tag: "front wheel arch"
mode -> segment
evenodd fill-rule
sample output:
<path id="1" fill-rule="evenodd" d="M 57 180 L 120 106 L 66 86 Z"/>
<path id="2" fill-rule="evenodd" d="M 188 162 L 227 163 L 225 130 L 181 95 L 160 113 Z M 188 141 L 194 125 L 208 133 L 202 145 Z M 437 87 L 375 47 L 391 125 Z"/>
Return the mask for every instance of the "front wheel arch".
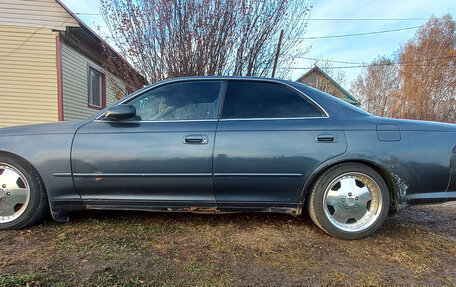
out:
<path id="1" fill-rule="evenodd" d="M 0 151 L 0 160 L 3 159 L 10 162 L 15 162 L 14 166 L 21 171 L 21 166 L 31 178 L 34 182 L 33 184 L 40 193 L 38 194 L 39 199 L 34 199 L 39 201 L 37 206 L 33 217 L 24 220 L 20 220 L 17 224 L 12 222 L 10 228 L 8 223 L 0 228 L 1 229 L 20 229 L 28 227 L 34 225 L 42 220 L 46 214 L 50 211 L 47 191 L 41 176 L 35 167 L 28 161 L 22 157 L 16 154 L 9 152 L 4 151 Z M 15 166 L 16 164 L 20 166 Z"/>
<path id="2" fill-rule="evenodd" d="M 38 177 L 38 181 L 39 180 L 47 196 L 47 191 L 43 181 L 42 177 L 38 171 L 27 159 L 23 158 L 23 157 L 11 152 L 0 150 L 0 157 L 3 156 L 5 156 L 13 158 L 25 164 L 31 168 Z"/>

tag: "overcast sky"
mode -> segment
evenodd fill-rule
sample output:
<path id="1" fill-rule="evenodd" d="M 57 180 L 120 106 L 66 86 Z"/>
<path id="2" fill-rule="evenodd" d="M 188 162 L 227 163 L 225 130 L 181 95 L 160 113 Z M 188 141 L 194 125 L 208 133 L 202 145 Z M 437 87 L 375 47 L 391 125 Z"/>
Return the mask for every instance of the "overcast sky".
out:
<path id="1" fill-rule="evenodd" d="M 310 52 L 304 57 L 315 58 L 326 58 L 337 61 L 348 62 L 364 62 L 368 63 L 380 55 L 390 56 L 404 43 L 413 36 L 417 29 L 411 27 L 419 26 L 425 23 L 427 18 L 434 15 L 439 17 L 447 13 L 456 16 L 456 0 L 333 0 L 314 0 L 310 2 L 313 6 L 307 31 L 303 37 L 316 37 L 351 34 L 409 28 L 405 30 L 385 33 L 347 37 L 319 39 L 305 39 L 303 50 L 308 46 L 312 46 Z M 104 27 L 104 22 L 99 12 L 99 0 L 63 0 L 63 2 L 87 24 L 97 31 L 97 26 Z M 362 68 L 343 68 L 348 80 L 345 86 L 349 90 L 349 82 L 355 78 L 360 72 Z M 384 18 L 403 19 L 419 19 L 417 20 L 355 20 L 350 21 L 334 20 L 318 20 L 327 18 L 374 19 Z M 303 59 L 296 62 L 294 68 L 307 68 L 312 66 L 314 61 Z M 294 69 L 290 79 L 295 80 L 309 69 Z M 343 63 L 333 63 L 337 67 L 346 67 L 351 65 Z M 105 36 L 103 30 L 100 36 Z"/>

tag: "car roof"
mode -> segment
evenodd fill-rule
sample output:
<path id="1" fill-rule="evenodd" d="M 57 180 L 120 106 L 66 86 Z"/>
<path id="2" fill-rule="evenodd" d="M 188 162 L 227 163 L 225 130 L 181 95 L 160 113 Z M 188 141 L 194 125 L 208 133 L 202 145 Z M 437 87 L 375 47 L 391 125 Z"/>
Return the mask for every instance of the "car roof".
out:
<path id="1" fill-rule="evenodd" d="M 268 81 L 287 82 L 291 82 L 291 81 L 280 79 L 264 77 L 259 77 L 237 76 L 187 76 L 185 77 L 180 77 L 168 79 L 152 84 L 153 85 L 164 82 L 172 81 L 176 81 L 197 80 L 206 80 L 210 79 L 217 80 L 259 80 Z"/>
<path id="2" fill-rule="evenodd" d="M 134 92 L 119 100 L 118 102 L 123 102 L 155 86 L 156 86 L 168 83 L 176 82 L 180 82 L 192 80 L 248 80 L 261 81 L 270 82 L 285 83 L 291 86 L 291 81 L 280 79 L 261 77 L 257 77 L 235 76 L 188 76 L 184 77 L 179 77 L 162 80 L 148 85 Z"/>

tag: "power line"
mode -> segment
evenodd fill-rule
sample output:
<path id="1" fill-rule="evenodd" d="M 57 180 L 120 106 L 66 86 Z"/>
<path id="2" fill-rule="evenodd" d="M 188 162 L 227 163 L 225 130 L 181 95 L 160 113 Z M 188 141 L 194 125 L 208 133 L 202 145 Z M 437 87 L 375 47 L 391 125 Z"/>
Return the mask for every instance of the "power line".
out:
<path id="1" fill-rule="evenodd" d="M 387 33 L 403 31 L 408 30 L 417 29 L 421 27 L 422 26 L 412 26 L 414 27 L 409 27 L 393 29 L 377 31 L 358 33 L 347 34 L 335 35 L 322 36 L 306 37 L 299 37 L 295 39 L 299 39 L 302 40 L 319 39 L 342 38 L 347 37 L 352 37 L 370 35 L 380 34 Z M 90 13 L 76 13 L 74 14 L 81 15 L 100 15 L 102 14 Z"/>
<path id="2" fill-rule="evenodd" d="M 41 30 L 44 30 L 40 27 L 38 27 L 32 32 L 27 32 L 23 31 L 15 32 L 14 33 L 28 34 L 30 33 L 30 35 L 14 48 L 10 51 L 4 54 L 0 55 L 0 61 L 1 61 L 15 52 L 21 48 L 26 44 L 28 43 L 28 41 L 32 39 L 35 35 L 40 34 L 44 34 L 48 35 L 48 33 L 40 33 Z M 59 25 L 61 26 L 65 25 L 72 17 L 66 17 L 65 21 L 64 21 Z"/>
<path id="3" fill-rule="evenodd" d="M 298 20 L 303 19 L 301 20 L 316 21 L 425 21 L 430 19 L 428 18 L 294 18 L 294 20 Z M 103 15 L 101 13 L 87 12 L 74 12 L 74 14 L 79 15 L 86 15 L 99 16 Z"/>
<path id="4" fill-rule="evenodd" d="M 415 26 L 411 27 L 408 27 L 395 29 L 376 31 L 360 33 L 345 34 L 337 35 L 320 36 L 310 37 L 302 37 L 296 39 L 325 39 L 334 38 L 351 37 L 369 35 L 379 34 L 386 33 L 402 31 L 406 30 L 417 29 L 421 27 L 422 26 Z"/>
<path id="5" fill-rule="evenodd" d="M 40 30 L 42 29 L 39 27 L 31 33 L 30 34 L 26 39 L 25 39 L 18 45 L 12 50 L 2 55 L 0 55 L 0 60 L 2 60 L 7 57 L 9 56 L 25 45 L 34 35 L 38 33 L 39 29 Z"/>
<path id="6" fill-rule="evenodd" d="M 311 37 L 300 37 L 296 39 L 322 39 L 335 38 L 350 37 L 359 36 L 370 35 L 386 33 L 408 30 L 421 28 L 423 26 L 411 26 L 413 27 L 408 27 L 400 28 L 385 30 L 366 32 L 336 35 L 319 36 Z M 440 22 L 432 24 L 432 26 L 437 25 L 441 25 L 445 23 L 452 22 L 454 23 L 456 21 L 449 20 L 448 21 Z"/>
<path id="7" fill-rule="evenodd" d="M 327 59 L 322 58 L 300 57 L 296 57 L 296 58 L 316 61 L 329 62 L 340 63 L 356 65 L 357 66 L 346 66 L 347 68 L 352 67 L 361 67 L 359 66 L 366 67 L 371 65 L 375 66 L 384 65 L 406 65 L 416 63 L 420 63 L 424 62 L 440 60 L 447 59 L 456 58 L 456 56 L 445 56 L 441 57 L 437 57 L 410 61 L 396 63 L 392 63 L 376 64 L 374 63 L 368 64 L 364 62 L 355 62 L 343 61 Z"/>
<path id="8" fill-rule="evenodd" d="M 76 12 L 78 13 L 73 12 L 73 14 L 80 15 L 88 15 L 99 16 L 103 15 L 101 13 L 97 13 L 85 12 Z"/>
<path id="9" fill-rule="evenodd" d="M 411 62 L 409 63 L 395 63 L 367 64 L 362 65 L 344 66 L 334 66 L 320 67 L 318 68 L 325 69 L 341 69 L 360 68 L 372 67 L 381 66 L 428 66 L 432 64 L 427 63 L 414 62 L 416 63 Z M 276 69 L 283 69 L 302 70 L 310 69 L 313 67 L 281 67 Z M 456 56 L 452 57 L 456 59 Z"/>
<path id="10" fill-rule="evenodd" d="M 374 66 L 428 66 L 434 63 L 424 63 L 426 62 L 439 60 L 446 59 L 452 59 L 452 58 L 456 59 L 456 55 L 454 56 L 447 56 L 430 58 L 412 61 L 401 62 L 397 63 L 398 62 L 382 63 L 373 63 L 369 64 L 367 63 L 339 61 L 333 60 L 329 60 L 321 58 L 296 57 L 298 58 L 303 59 L 319 60 L 331 62 L 344 63 L 352 63 L 357 65 L 347 66 L 328 66 L 324 67 L 319 65 L 319 68 L 324 69 L 341 69 L 358 68 L 362 68 Z M 277 69 L 304 70 L 309 70 L 314 67 L 277 67 Z M 264 69 L 273 69 L 273 67 L 267 67 Z M 232 68 L 234 67 L 229 67 Z"/>
<path id="11" fill-rule="evenodd" d="M 346 64 L 352 64 L 359 65 L 364 63 L 359 62 L 355 62 L 343 61 L 327 59 L 323 58 L 319 58 L 303 57 L 294 57 L 298 59 L 303 59 L 317 61 L 330 62 Z"/>
<path id="12" fill-rule="evenodd" d="M 430 18 L 310 18 L 309 21 L 425 21 L 429 19 Z"/>

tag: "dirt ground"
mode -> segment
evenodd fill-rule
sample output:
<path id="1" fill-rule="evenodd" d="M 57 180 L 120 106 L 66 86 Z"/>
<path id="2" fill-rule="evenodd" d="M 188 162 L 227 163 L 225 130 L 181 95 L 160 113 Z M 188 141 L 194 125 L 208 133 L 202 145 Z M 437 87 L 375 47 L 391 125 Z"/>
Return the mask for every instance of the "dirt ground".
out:
<path id="1" fill-rule="evenodd" d="M 86 212 L 74 214 L 69 224 L 60 224 L 49 220 L 38 226 L 23 231 L 0 231 L 0 286 L 205 286 L 259 285 L 272 286 L 346 286 L 410 285 L 433 286 L 456 286 L 456 202 L 436 205 L 410 207 L 398 215 L 388 219 L 380 230 L 366 239 L 355 241 L 345 241 L 328 236 L 317 228 L 306 215 L 295 218 L 288 215 L 272 214 L 247 214 L 211 215 L 129 212 Z"/>

